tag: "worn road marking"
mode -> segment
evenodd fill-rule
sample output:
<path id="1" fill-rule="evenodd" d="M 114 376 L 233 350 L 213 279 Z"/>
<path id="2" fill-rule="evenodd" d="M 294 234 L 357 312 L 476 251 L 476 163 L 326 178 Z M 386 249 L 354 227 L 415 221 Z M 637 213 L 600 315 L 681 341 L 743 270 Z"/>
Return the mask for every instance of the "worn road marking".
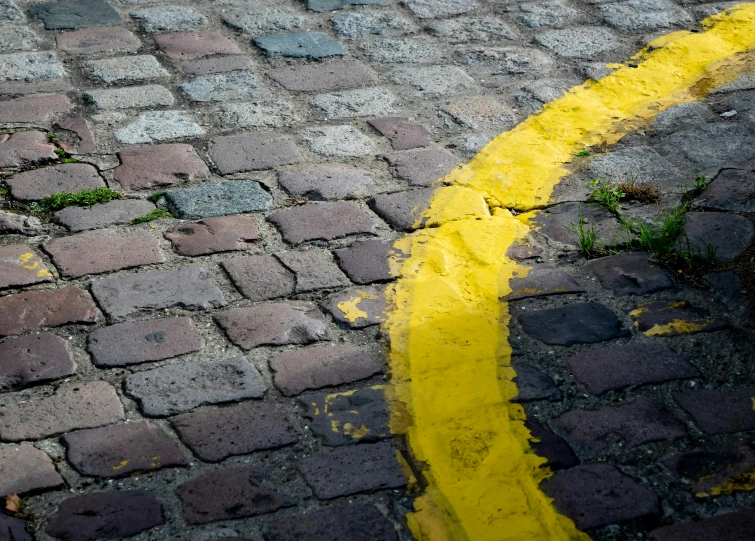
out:
<path id="1" fill-rule="evenodd" d="M 512 130 L 497 137 L 470 162 L 445 178 L 420 222 L 426 228 L 396 242 L 396 248 L 409 255 L 403 262 L 400 279 L 388 293 L 392 306 L 385 328 L 390 338 L 390 367 L 395 396 L 391 430 L 405 435 L 415 459 L 424 464 L 425 492 L 415 501 L 415 511 L 407 517 L 412 532 L 419 540 L 518 541 L 584 540 L 589 538 L 558 512 L 537 486 L 550 473 L 540 467 L 544 461 L 531 452 L 522 407 L 510 401 L 517 394 L 508 339 L 509 307 L 498 299 L 510 292 L 509 281 L 515 270 L 522 276 L 527 272 L 504 255 L 511 244 L 524 239 L 529 229 L 506 209 L 529 210 L 544 206 L 573 156 L 586 147 L 617 142 L 624 134 L 651 121 L 663 108 L 701 98 L 746 70 L 755 41 L 755 4 L 743 4 L 703 21 L 704 33 L 675 32 L 656 40 L 631 60 L 634 67 L 624 66 L 603 79 L 576 87 Z"/>

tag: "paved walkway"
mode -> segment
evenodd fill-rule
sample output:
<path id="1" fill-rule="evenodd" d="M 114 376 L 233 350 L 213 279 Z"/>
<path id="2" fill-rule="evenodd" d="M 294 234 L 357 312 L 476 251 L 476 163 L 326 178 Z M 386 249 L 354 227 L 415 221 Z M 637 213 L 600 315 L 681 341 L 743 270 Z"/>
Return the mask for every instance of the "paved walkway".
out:
<path id="1" fill-rule="evenodd" d="M 362 7 L 343 0 L 182 2 L 75 0 L 48 3 L 0 0 L 0 187 L 0 496 L 10 496 L 0 520 L 0 540 L 43 539 L 332 540 L 461 539 L 583 539 L 607 540 L 750 539 L 755 528 L 753 339 L 755 155 L 755 71 L 742 56 L 729 83 L 714 75 L 694 87 L 705 100 L 675 105 L 610 146 L 596 143 L 576 153 L 566 174 L 544 200 L 467 199 L 463 217 L 516 216 L 519 240 L 485 256 L 519 263 L 523 274 L 500 286 L 502 309 L 489 319 L 511 348 L 500 349 L 500 394 L 511 407 L 505 424 L 524 446 L 533 435 L 521 486 L 545 479 L 523 509 L 502 510 L 512 493 L 485 493 L 465 505 L 490 509 L 486 533 L 467 524 L 483 522 L 433 491 L 443 479 L 430 455 L 411 438 L 421 423 L 453 428 L 459 420 L 445 410 L 422 411 L 401 392 L 407 380 L 425 393 L 453 397 L 452 385 L 473 376 L 448 354 L 444 388 L 423 387 L 395 361 L 405 345 L 395 333 L 403 286 L 452 262 L 443 251 L 416 268 L 417 240 L 450 230 L 460 216 L 438 213 L 436 181 L 470 160 L 490 139 L 520 123 L 585 79 L 600 80 L 651 40 L 677 29 L 693 29 L 728 3 L 679 5 L 665 0 L 523 3 L 475 0 L 365 0 Z M 501 435 L 484 422 L 489 403 L 479 403 L 479 427 L 436 443 L 451 459 L 451 471 L 498 471 L 488 452 Z M 679 244 L 658 242 L 653 260 L 633 235 L 686 203 Z M 518 518 L 540 505 L 542 524 L 558 523 L 565 537 L 539 533 Z M 601 206 L 587 183 L 604 178 Z M 490 239 L 480 232 L 466 242 L 477 249 Z M 469 322 L 451 319 L 439 325 L 464 329 Z M 623 182 L 624 198 L 610 195 Z M 592 230 L 598 244 L 585 247 Z"/>

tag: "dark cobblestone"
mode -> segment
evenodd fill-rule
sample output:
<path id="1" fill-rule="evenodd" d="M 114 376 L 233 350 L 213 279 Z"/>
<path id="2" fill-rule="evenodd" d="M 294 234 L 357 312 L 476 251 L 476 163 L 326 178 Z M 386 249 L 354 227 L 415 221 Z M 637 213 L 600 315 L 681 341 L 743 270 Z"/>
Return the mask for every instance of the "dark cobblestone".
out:
<path id="1" fill-rule="evenodd" d="M 736 389 L 723 391 L 706 390 L 674 392 L 674 398 L 692 417 L 705 434 L 722 434 L 755 430 L 755 410 L 752 402 L 755 397 L 755 389 Z"/>
<path id="2" fill-rule="evenodd" d="M 720 319 L 709 317 L 709 311 L 703 308 L 691 305 L 689 302 L 680 300 L 658 300 L 641 303 L 633 310 L 628 313 L 635 321 L 635 326 L 644 334 L 648 336 L 673 336 L 705 332 L 713 332 L 725 329 L 729 326 L 727 322 Z"/>
<path id="3" fill-rule="evenodd" d="M 628 253 L 591 260 L 586 263 L 586 268 L 595 275 L 603 286 L 618 295 L 644 295 L 675 287 L 674 282 L 670 275 L 656 264 L 650 263 L 648 253 Z"/>
<path id="4" fill-rule="evenodd" d="M 687 214 L 679 244 L 681 249 L 688 249 L 694 254 L 704 257 L 712 256 L 716 260 L 727 262 L 733 260 L 747 249 L 755 236 L 755 226 L 746 218 L 733 214 L 692 212 Z M 712 249 L 713 254 L 709 254 Z"/>
<path id="5" fill-rule="evenodd" d="M 80 289 L 71 287 L 46 291 L 28 291 L 0 298 L 0 336 L 7 336 L 41 329 L 47 327 L 56 327 L 72 323 L 95 323 L 97 314 L 96 309 L 89 295 Z"/>
<path id="6" fill-rule="evenodd" d="M 33 541 L 33 538 L 28 534 L 26 530 L 28 523 L 27 521 L 4 514 L 0 514 L 0 536 L 4 536 L 3 539 L 7 539 L 9 541 Z"/>
<path id="7" fill-rule="evenodd" d="M 397 541 L 397 535 L 392 523 L 377 510 L 374 506 L 361 504 L 332 507 L 293 517 L 288 517 L 275 520 L 267 532 L 266 537 L 270 541 Z"/>
<path id="8" fill-rule="evenodd" d="M 515 380 L 517 388 L 518 394 L 511 402 L 527 402 L 546 399 L 550 401 L 558 401 L 562 399 L 562 393 L 556 386 L 554 381 L 549 375 L 530 364 L 525 362 L 516 362 L 512 366 L 516 372 Z"/>
<path id="9" fill-rule="evenodd" d="M 74 374 L 76 369 L 71 350 L 66 340 L 47 332 L 37 334 L 10 338 L 0 343 L 0 392 L 4 392 L 21 389 L 33 385 L 62 378 Z"/>
<path id="10" fill-rule="evenodd" d="M 359 241 L 346 248 L 334 252 L 340 266 L 353 282 L 360 284 L 367 284 L 375 282 L 392 280 L 398 276 L 396 271 L 392 269 L 407 255 L 393 247 L 393 243 L 375 239 Z M 396 264 L 389 262 L 389 258 L 393 258 Z"/>
<path id="11" fill-rule="evenodd" d="M 667 458 L 663 463 L 690 488 L 697 497 L 713 496 L 739 490 L 748 490 L 747 479 L 755 467 L 755 449 L 751 446 L 744 445 L 719 448 L 708 451 L 693 451 Z"/>
<path id="12" fill-rule="evenodd" d="M 561 437 L 546 428 L 537 421 L 533 420 L 528 420 L 524 423 L 526 428 L 530 431 L 532 437 L 538 441 L 530 440 L 530 444 L 534 452 L 538 455 L 546 459 L 545 465 L 553 470 L 567 469 L 575 466 L 580 463 L 579 459 L 566 441 Z"/>
<path id="13" fill-rule="evenodd" d="M 384 287 L 367 286 L 360 288 L 350 289 L 334 295 L 324 303 L 324 307 L 333 317 L 339 323 L 353 329 L 361 328 L 378 324 L 386 320 L 387 304 Z"/>
<path id="14" fill-rule="evenodd" d="M 120 23 L 121 19 L 117 12 L 104 0 L 66 0 L 61 2 L 33 5 L 29 10 L 30 13 L 42 19 L 47 30 L 73 29 L 106 26 Z"/>
<path id="15" fill-rule="evenodd" d="M 689 539 L 695 539 L 715 541 L 747 541 L 751 539 L 752 533 L 755 529 L 755 509 L 749 509 L 738 512 L 723 514 L 705 519 L 663 527 L 652 531 L 649 538 L 653 541 L 685 541 Z"/>
<path id="16" fill-rule="evenodd" d="M 512 293 L 500 298 L 503 302 L 531 297 L 584 292 L 584 288 L 573 278 L 566 273 L 556 268 L 544 265 L 535 265 L 527 271 L 526 277 L 515 276 L 508 282 Z"/>
<path id="17" fill-rule="evenodd" d="M 423 214 L 428 207 L 434 190 L 429 188 L 402 192 L 376 195 L 370 202 L 376 213 L 395 229 L 401 231 L 410 231 L 422 226 L 423 220 Z"/>
<path id="18" fill-rule="evenodd" d="M 65 485 L 64 480 L 56 470 L 50 457 L 44 452 L 29 445 L 23 445 L 16 447 L 11 447 L 0 449 L 0 497 L 16 494 L 23 494 L 34 491 L 54 489 Z"/>
<path id="19" fill-rule="evenodd" d="M 329 39 L 322 33 L 316 32 L 298 33 L 280 34 L 256 37 L 254 43 L 266 52 L 268 57 L 275 56 L 281 56 L 299 58 L 317 59 L 334 56 L 340 56 L 345 54 L 343 47 L 337 42 Z"/>
<path id="20" fill-rule="evenodd" d="M 307 241 L 321 239 L 330 240 L 360 233 L 375 234 L 377 223 L 359 204 L 351 202 L 328 203 L 310 204 L 278 211 L 269 216 L 269 220 L 279 228 L 285 240 L 293 244 L 299 244 Z"/>
<path id="21" fill-rule="evenodd" d="M 268 210 L 272 204 L 272 198 L 257 182 L 245 180 L 236 180 L 223 182 L 208 182 L 195 187 L 166 192 L 165 197 L 173 211 L 181 218 L 196 219 Z"/>
<path id="22" fill-rule="evenodd" d="M 594 343 L 626 336 L 630 334 L 622 325 L 614 313 L 602 304 L 592 302 L 580 304 L 574 304 L 558 308 L 539 310 L 520 314 L 519 320 L 525 332 L 547 344 L 569 346 L 582 343 Z"/>

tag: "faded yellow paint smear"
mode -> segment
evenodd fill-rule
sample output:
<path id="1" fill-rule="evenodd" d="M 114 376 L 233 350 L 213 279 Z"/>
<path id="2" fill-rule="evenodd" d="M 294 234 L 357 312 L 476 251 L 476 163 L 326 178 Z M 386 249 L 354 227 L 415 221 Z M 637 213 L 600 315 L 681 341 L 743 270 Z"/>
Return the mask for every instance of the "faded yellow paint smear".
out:
<path id="1" fill-rule="evenodd" d="M 510 400 L 517 395 L 508 339 L 509 305 L 498 300 L 510 292 L 509 279 L 524 270 L 504 254 L 514 241 L 523 242 L 529 228 L 505 209 L 529 210 L 544 206 L 573 156 L 585 147 L 616 142 L 623 134 L 652 120 L 665 107 L 699 98 L 736 77 L 747 67 L 748 56 L 755 44 L 755 4 L 744 4 L 703 21 L 705 33 L 676 32 L 655 41 L 633 59 L 634 68 L 624 67 L 598 82 L 590 81 L 544 107 L 543 111 L 493 140 L 470 163 L 449 175 L 416 225 L 425 228 L 396 242 L 397 251 L 408 255 L 402 262 L 394 261 L 391 268 L 400 268 L 400 279 L 388 290 L 390 307 L 385 329 L 390 339 L 390 361 L 393 401 L 392 431 L 405 434 L 412 454 L 423 466 L 425 488 L 407 519 L 415 539 L 432 541 L 551 541 L 588 539 L 539 491 L 538 484 L 551 473 L 541 467 L 544 461 L 531 452 L 522 408 Z"/>

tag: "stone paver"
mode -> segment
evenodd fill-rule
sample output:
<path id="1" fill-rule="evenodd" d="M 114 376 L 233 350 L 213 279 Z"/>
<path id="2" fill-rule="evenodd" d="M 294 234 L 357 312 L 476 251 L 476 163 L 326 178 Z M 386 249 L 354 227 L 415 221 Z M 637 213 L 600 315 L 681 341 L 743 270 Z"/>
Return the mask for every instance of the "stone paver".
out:
<path id="1" fill-rule="evenodd" d="M 10 52 L 20 50 L 26 50 L 31 49 L 38 45 L 42 40 L 35 32 L 28 28 L 20 26 L 0 23 L 0 52 Z"/>
<path id="2" fill-rule="evenodd" d="M 270 93 L 258 80 L 255 75 L 248 73 L 225 73 L 219 74 L 199 76 L 185 82 L 179 87 L 188 98 L 196 102 L 224 102 L 238 100 L 254 100 L 267 97 Z"/>
<path id="3" fill-rule="evenodd" d="M 375 239 L 354 242 L 347 248 L 341 249 L 334 252 L 340 266 L 350 279 L 357 284 L 367 284 L 380 281 L 388 281 L 397 277 L 396 265 L 390 264 L 389 259 L 393 259 L 398 264 L 406 255 L 398 249 L 393 248 L 393 243 Z"/>
<path id="4" fill-rule="evenodd" d="M 710 286 L 713 293 L 726 307 L 735 317 L 752 319 L 753 313 L 752 309 L 746 298 L 742 285 L 738 277 L 733 272 L 720 272 L 718 273 L 713 273 L 703 276 L 703 281 Z"/>
<path id="5" fill-rule="evenodd" d="M 345 54 L 343 47 L 338 42 L 328 39 L 322 32 L 310 32 L 308 33 L 283 33 L 256 37 L 253 42 L 260 48 L 265 51 L 268 57 L 277 56 L 300 58 L 316 59 L 334 56 L 341 56 Z"/>
<path id="6" fill-rule="evenodd" d="M 369 203 L 375 212 L 395 229 L 401 231 L 410 231 L 422 226 L 425 220 L 423 216 L 424 211 L 428 208 L 434 189 L 429 188 L 417 190 L 376 195 Z"/>
<path id="7" fill-rule="evenodd" d="M 615 244 L 623 245 L 627 239 L 626 230 L 620 225 L 615 216 L 606 210 L 594 205 L 569 202 L 550 206 L 545 211 L 536 213 L 532 222 L 533 228 L 549 239 L 565 244 L 574 246 L 578 245 L 578 236 L 573 230 L 572 224 L 579 224 L 581 219 L 587 230 L 594 229 L 598 243 L 602 243 L 608 246 Z"/>
<path id="8" fill-rule="evenodd" d="M 293 124 L 297 118 L 294 108 L 290 103 L 284 100 L 265 100 L 253 103 L 222 103 L 218 107 L 219 118 L 228 131 L 240 130 L 252 128 L 279 128 Z"/>
<path id="9" fill-rule="evenodd" d="M 407 180 L 411 186 L 429 186 L 450 173 L 458 162 L 454 155 L 445 150 L 427 149 L 393 153 L 385 155 L 384 158 L 388 163 L 391 172 L 395 177 Z"/>
<path id="10" fill-rule="evenodd" d="M 609 25 L 620 30 L 631 31 L 649 31 L 664 28 L 684 27 L 692 23 L 693 19 L 688 13 L 674 3 L 668 0 L 629 0 L 624 2 L 604 4 L 598 7 L 600 13 Z"/>
<path id="11" fill-rule="evenodd" d="M 321 94 L 314 97 L 310 102 L 312 106 L 321 110 L 327 119 L 343 119 L 368 116 L 380 116 L 394 112 L 394 104 L 396 97 L 388 90 L 384 88 L 369 88 L 367 89 L 349 90 L 331 94 Z"/>
<path id="12" fill-rule="evenodd" d="M 526 276 L 515 276 L 509 282 L 511 293 L 500 298 L 509 301 L 531 297 L 584 292 L 584 288 L 571 276 L 556 268 L 544 265 L 535 265 L 527 271 Z"/>
<path id="13" fill-rule="evenodd" d="M 41 220 L 37 217 L 0 211 L 0 233 L 7 234 L 11 233 L 16 234 L 33 236 L 40 233 Z"/>
<path id="14" fill-rule="evenodd" d="M 226 301 L 222 293 L 207 277 L 205 271 L 195 266 L 186 266 L 174 270 L 141 272 L 134 274 L 109 277 L 93 281 L 91 289 L 101 308 L 110 319 L 117 320 L 136 312 L 151 310 L 159 310 L 170 307 L 180 307 L 191 310 L 204 310 L 226 306 Z"/>
<path id="15" fill-rule="evenodd" d="M 295 293 L 303 293 L 320 289 L 340 287 L 350 285 L 349 281 L 334 262 L 332 254 L 326 250 L 312 250 L 303 251 L 292 251 L 277 253 L 275 257 L 296 275 Z"/>
<path id="16" fill-rule="evenodd" d="M 698 208 L 737 212 L 755 212 L 755 191 L 753 179 L 755 175 L 753 171 L 737 169 L 722 170 L 714 180 L 692 204 L 692 208 Z"/>
<path id="17" fill-rule="evenodd" d="M 211 55 L 242 54 L 235 42 L 215 31 L 205 30 L 206 31 L 160 34 L 155 36 L 155 43 L 160 51 L 164 52 L 169 57 L 176 60 L 187 60 L 200 58 Z"/>
<path id="18" fill-rule="evenodd" d="M 373 148 L 373 141 L 356 128 L 346 125 L 306 128 L 300 132 L 302 139 L 306 142 L 313 153 L 327 157 L 359 157 L 369 154 Z"/>
<path id="19" fill-rule="evenodd" d="M 224 175 L 248 171 L 271 169 L 281 166 L 295 164 L 305 160 L 291 138 L 282 135 L 267 133 L 253 133 L 242 135 L 217 137 L 212 140 L 210 156 L 220 172 Z"/>
<path id="20" fill-rule="evenodd" d="M 77 232 L 102 228 L 114 225 L 127 224 L 133 220 L 151 213 L 156 209 L 155 205 L 148 201 L 135 199 L 127 199 L 125 200 L 117 200 L 88 207 L 67 207 L 55 213 L 52 218 L 53 222 L 65 226 L 70 232 Z"/>
<path id="21" fill-rule="evenodd" d="M 13 244 L 0 247 L 0 289 L 30 285 L 38 283 L 52 281 L 53 277 L 42 259 L 28 245 L 20 244 Z"/>
<path id="22" fill-rule="evenodd" d="M 248 71 L 253 67 L 253 63 L 249 57 L 238 55 L 232 56 L 217 56 L 182 62 L 180 66 L 183 72 L 190 75 L 206 75 L 220 73 L 226 73 L 236 71 Z"/>
<path id="23" fill-rule="evenodd" d="M 750 446 L 734 446 L 718 447 L 710 450 L 692 451 L 670 457 L 664 461 L 664 465 L 693 490 L 695 495 L 699 497 L 731 492 L 738 490 L 748 490 L 746 483 L 741 483 L 739 479 L 746 480 L 749 472 L 755 467 L 755 450 Z"/>
<path id="24" fill-rule="evenodd" d="M 295 503 L 290 497 L 263 484 L 265 473 L 255 466 L 237 466 L 205 474 L 180 485 L 176 492 L 182 503 L 184 519 L 190 524 L 203 524 L 223 520 L 236 519 L 270 513 L 282 508 L 291 506 Z"/>
<path id="25" fill-rule="evenodd" d="M 131 12 L 131 17 L 139 21 L 146 32 L 152 33 L 156 32 L 189 30 L 206 26 L 207 22 L 207 18 L 195 9 L 183 6 L 162 5 L 148 8 L 139 9 Z"/>
<path id="26" fill-rule="evenodd" d="M 340 38 L 352 39 L 367 38 L 377 35 L 384 36 L 398 35 L 415 32 L 418 28 L 412 21 L 402 16 L 386 12 L 358 11 L 348 11 L 334 15 L 331 19 L 334 29 Z"/>
<path id="27" fill-rule="evenodd" d="M 253 255 L 248 257 L 231 259 L 222 263 L 222 267 L 227 273 L 237 289 L 247 298 L 253 301 L 269 300 L 293 294 L 296 287 L 296 277 L 294 272 L 272 255 Z"/>
<path id="28" fill-rule="evenodd" d="M 52 95 L 36 96 L 19 98 L 14 100 L 0 101 L 0 117 L 6 122 L 32 123 L 39 122 L 46 122 L 55 117 L 68 112 L 73 109 L 73 105 L 65 95 L 57 94 Z"/>
<path id="29" fill-rule="evenodd" d="M 286 241 L 295 244 L 318 239 L 330 240 L 356 234 L 375 234 L 377 223 L 359 204 L 351 202 L 334 202 L 328 203 L 310 204 L 278 211 L 269 216 L 269 220 L 278 227 Z"/>
<path id="30" fill-rule="evenodd" d="M 29 521 L 24 520 L 4 514 L 0 514 L 0 534 L 1 534 L 11 541 L 33 541 L 32 537 L 26 530 Z"/>
<path id="31" fill-rule="evenodd" d="M 512 365 L 516 373 L 515 381 L 517 386 L 518 395 L 511 402 L 527 402 L 546 399 L 550 401 L 560 401 L 563 396 L 561 392 L 556 386 L 555 382 L 548 374 L 525 362 L 517 362 Z"/>
<path id="32" fill-rule="evenodd" d="M 56 160 L 57 156 L 54 151 L 56 147 L 48 141 L 47 135 L 43 132 L 37 130 L 18 132 L 11 135 L 5 134 L 0 136 L 0 167 L 17 167 L 28 166 Z"/>
<path id="33" fill-rule="evenodd" d="M 0 297 L 0 336 L 7 336 L 40 329 L 46 327 L 57 327 L 63 325 L 75 323 L 92 323 L 96 322 L 97 312 L 95 306 L 88 294 L 80 289 L 73 287 L 66 287 L 55 290 L 43 290 L 27 291 L 11 295 Z"/>
<path id="34" fill-rule="evenodd" d="M 384 287 L 366 286 L 335 294 L 326 301 L 323 306 L 333 317 L 338 323 L 353 329 L 361 328 L 382 323 L 387 320 L 387 304 Z"/>
<path id="35" fill-rule="evenodd" d="M 546 465 L 553 470 L 567 469 L 580 464 L 579 459 L 566 441 L 561 437 L 546 428 L 538 422 L 533 420 L 527 420 L 524 424 L 530 432 L 533 439 L 530 440 L 530 444 L 534 452 L 547 460 Z"/>
<path id="36" fill-rule="evenodd" d="M 675 285 L 670 275 L 657 264 L 652 263 L 648 254 L 631 252 L 592 260 L 586 263 L 586 268 L 597 277 L 603 287 L 611 290 L 617 295 L 645 295 L 666 289 L 673 288 Z"/>
<path id="37" fill-rule="evenodd" d="M 755 227 L 750 220 L 742 216 L 733 214 L 692 212 L 687 214 L 683 230 L 678 243 L 682 250 L 688 250 L 692 253 L 704 257 L 712 257 L 716 260 L 727 262 L 734 259 L 747 249 L 755 236 Z"/>
<path id="38" fill-rule="evenodd" d="M 409 68 L 398 68 L 391 73 L 391 81 L 396 84 L 408 86 L 421 96 L 434 97 L 439 97 L 451 94 L 458 94 L 476 87 L 474 79 L 458 67 L 450 65 L 442 65 L 440 66 L 421 66 Z"/>
<path id="39" fill-rule="evenodd" d="M 412 123 L 408 117 L 383 117 L 367 121 L 377 130 L 391 141 L 392 147 L 396 150 L 410 150 L 425 147 L 431 142 L 431 134 L 425 127 L 419 124 Z"/>
<path id="40" fill-rule="evenodd" d="M 317 92 L 345 89 L 371 85 L 378 81 L 376 77 L 362 62 L 351 60 L 343 60 L 320 64 L 316 66 L 302 65 L 278 68 L 268 72 L 269 77 L 288 90 L 292 91 Z"/>
<path id="41" fill-rule="evenodd" d="M 651 541 L 684 541 L 691 538 L 716 540 L 739 541 L 748 541 L 755 526 L 755 510 L 749 509 L 742 511 L 722 514 L 708 518 L 667 526 L 651 531 L 650 536 Z"/>
<path id="42" fill-rule="evenodd" d="M 139 87 L 130 87 L 118 89 L 102 90 L 89 90 L 84 93 L 84 100 L 89 103 L 93 104 L 96 108 L 108 110 L 136 108 L 147 108 L 173 105 L 175 99 L 167 88 L 157 85 L 147 85 Z"/>
<path id="43" fill-rule="evenodd" d="M 267 386 L 256 368 L 243 357 L 237 357 L 229 360 L 208 362 L 171 364 L 150 370 L 136 373 L 126 378 L 124 388 L 127 394 L 137 400 L 143 412 L 149 416 L 165 416 L 190 410 L 200 405 L 227 402 L 247 398 L 259 398 L 263 396 Z"/>
<path id="44" fill-rule="evenodd" d="M 87 120 L 79 117 L 80 118 L 66 118 L 56 123 L 59 129 L 72 132 L 77 137 L 78 141 L 76 144 L 75 152 L 79 154 L 89 154 L 95 152 L 96 145 L 92 131 Z"/>
<path id="45" fill-rule="evenodd" d="M 71 55 L 84 56 L 101 53 L 121 53 L 136 52 L 141 46 L 139 39 L 132 33 L 122 27 L 101 27 L 99 28 L 88 28 L 71 32 L 64 32 L 56 35 L 56 42 L 57 48 L 66 52 Z"/>
<path id="46" fill-rule="evenodd" d="M 279 172 L 278 179 L 281 186 L 289 193 L 294 196 L 303 196 L 316 201 L 340 199 L 359 198 L 370 194 L 375 186 L 370 173 L 366 170 L 346 165 L 334 164 L 323 164 L 319 165 L 307 165 L 284 169 Z"/>
<path id="47" fill-rule="evenodd" d="M 168 78 L 170 75 L 154 56 L 148 55 L 139 55 L 135 56 L 111 58 L 89 61 L 84 64 L 90 75 L 101 82 L 108 84 L 130 82 L 135 82 L 153 79 Z"/>
<path id="48" fill-rule="evenodd" d="M 741 124 L 715 122 L 695 126 L 666 136 L 661 143 L 661 150 L 684 157 L 700 170 L 711 168 L 722 167 L 755 157 L 755 138 L 747 128 Z M 717 141 L 714 146 L 709 143 L 713 140 Z"/>
<path id="49" fill-rule="evenodd" d="M 40 439 L 78 429 L 98 427 L 123 420 L 124 411 L 115 390 L 110 384 L 103 381 L 96 381 L 88 383 L 65 383 L 60 385 L 52 395 L 27 401 L 16 405 L 5 407 L 0 422 L 0 441 L 11 442 Z"/>
<path id="50" fill-rule="evenodd" d="M 100 367 L 123 366 L 161 360 L 201 350 L 204 345 L 204 340 L 191 319 L 183 317 L 161 319 L 117 324 L 95 330 L 88 335 L 87 349 L 91 353 L 94 364 Z"/>
<path id="51" fill-rule="evenodd" d="M 20 389 L 34 385 L 63 378 L 74 374 L 76 369 L 71 350 L 67 341 L 51 333 L 44 332 L 36 334 L 9 338 L 0 344 L 0 392 L 6 392 Z"/>
<path id="52" fill-rule="evenodd" d="M 345 506 L 335 506 L 297 516 L 293 520 L 288 517 L 276 519 L 268 529 L 266 537 L 271 541 L 396 541 L 398 537 L 392 523 L 374 506 L 362 504 L 352 504 Z"/>
<path id="53" fill-rule="evenodd" d="M 258 182 L 243 180 L 221 182 L 207 182 L 195 187 L 178 190 L 173 190 L 166 192 L 165 197 L 174 214 L 181 218 L 193 219 L 204 218 L 268 210 L 272 204 L 272 198 L 268 192 L 264 190 Z"/>
<path id="54" fill-rule="evenodd" d="M 97 539 L 128 537 L 166 523 L 162 506 L 156 498 L 141 490 L 126 490 L 118 492 L 98 492 L 70 497 L 59 504 L 57 511 L 50 516 L 45 527 L 45 532 L 64 541 L 93 541 Z"/>
<path id="55" fill-rule="evenodd" d="M 628 314 L 634 319 L 636 328 L 647 336 L 673 336 L 705 332 L 713 332 L 725 329 L 729 326 L 727 321 L 709 316 L 709 312 L 704 308 L 692 305 L 688 301 L 678 300 L 655 300 L 642 303 Z"/>
<path id="56" fill-rule="evenodd" d="M 114 477 L 125 476 L 135 472 L 146 472 L 172 466 L 184 466 L 188 464 L 178 447 L 158 426 L 147 423 L 127 423 L 98 428 L 75 431 L 67 434 L 61 438 L 67 450 L 67 458 L 77 471 L 84 475 L 100 477 Z"/>
<path id="57" fill-rule="evenodd" d="M 165 232 L 165 237 L 171 241 L 176 252 L 182 255 L 191 256 L 197 256 L 229 251 L 245 251 L 253 248 L 260 237 L 255 220 L 248 216 L 225 216 L 221 217 L 207 218 L 195 224 L 187 223 L 171 228 Z"/>
<path id="58" fill-rule="evenodd" d="M 674 398 L 695 420 L 695 421 L 705 434 L 722 434 L 740 432 L 755 429 L 755 410 L 752 405 L 752 401 L 755 396 L 755 389 L 730 389 L 725 392 L 710 390 L 686 391 L 674 393 Z"/>
<path id="59" fill-rule="evenodd" d="M 47 454 L 30 445 L 22 445 L 17 447 L 9 447 L 0 449 L 0 497 L 16 494 L 22 494 L 35 491 L 54 489 L 66 484 L 55 468 L 51 459 Z"/>
<path id="60" fill-rule="evenodd" d="M 191 145 L 176 143 L 145 146 L 127 149 L 119 153 L 121 165 L 114 169 L 114 179 L 124 188 L 128 190 L 138 190 L 204 180 L 210 178 L 210 171 Z"/>
<path id="61" fill-rule="evenodd" d="M 629 335 L 629 331 L 624 329 L 614 313 L 602 304 L 591 302 L 579 304 L 574 304 L 558 308 L 546 309 L 520 313 L 519 320 L 524 331 L 534 337 L 548 344 L 570 346 L 574 344 L 599 342 Z"/>
<path id="62" fill-rule="evenodd" d="M 292 444 L 299 440 L 292 425 L 279 410 L 265 402 L 246 401 L 235 405 L 219 408 L 203 407 L 192 412 L 172 417 L 171 423 L 184 444 L 191 449 L 194 454 L 204 461 L 211 462 L 219 462 L 230 456 L 247 454 L 255 451 L 275 449 Z"/>
<path id="63" fill-rule="evenodd" d="M 618 47 L 618 41 L 613 33 L 606 28 L 585 26 L 565 29 L 549 30 L 536 34 L 535 41 L 558 55 L 570 58 L 576 58 L 591 59 Z"/>
<path id="64" fill-rule="evenodd" d="M 269 360 L 276 388 L 286 396 L 295 396 L 306 390 L 339 385 L 364 379 L 383 371 L 383 363 L 379 357 L 366 353 L 351 345 L 317 345 L 304 348 L 291 350 L 278 353 Z"/>
<path id="65" fill-rule="evenodd" d="M 185 138 L 190 138 L 204 135 L 204 129 L 194 121 L 192 117 L 183 111 L 166 110 L 162 111 L 148 111 L 140 114 L 135 121 L 120 128 L 114 133 L 115 139 L 124 144 L 153 143 Z"/>
<path id="66" fill-rule="evenodd" d="M 39 200 L 50 195 L 66 192 L 77 192 L 87 189 L 93 189 L 105 187 L 105 182 L 93 166 L 81 163 L 68 163 L 35 169 L 13 175 L 6 180 L 11 189 L 12 196 L 18 200 L 27 201 Z"/>
<path id="67" fill-rule="evenodd" d="M 108 26 L 119 24 L 121 19 L 117 12 L 104 0 L 65 0 L 59 2 L 33 5 L 28 12 L 38 17 L 44 22 L 45 29 L 49 30 L 72 29 Z"/>

